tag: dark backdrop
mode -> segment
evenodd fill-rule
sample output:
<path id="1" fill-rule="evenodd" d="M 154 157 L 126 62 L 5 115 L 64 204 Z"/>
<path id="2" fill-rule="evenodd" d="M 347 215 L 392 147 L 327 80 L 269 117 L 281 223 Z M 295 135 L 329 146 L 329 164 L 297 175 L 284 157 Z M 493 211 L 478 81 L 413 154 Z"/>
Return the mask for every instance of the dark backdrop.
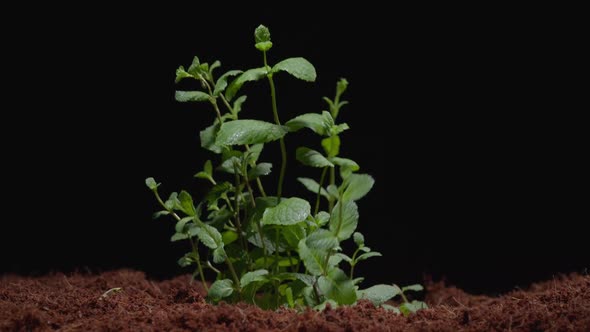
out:
<path id="1" fill-rule="evenodd" d="M 370 246 L 385 256 L 365 262 L 359 269 L 369 282 L 420 282 L 425 274 L 441 278 L 473 291 L 494 292 L 513 288 L 563 272 L 584 271 L 590 264 L 584 227 L 587 222 L 587 144 L 578 114 L 581 89 L 572 79 L 576 68 L 575 52 L 553 30 L 555 23 L 500 9 L 491 11 L 475 9 L 467 15 L 453 9 L 424 8 L 387 11 L 383 8 L 344 8 L 336 12 L 320 12 L 301 8 L 277 9 L 210 8 L 204 5 L 197 9 L 151 7 L 129 10 L 114 8 L 76 8 L 74 14 L 47 15 L 39 24 L 26 23 L 32 34 L 14 38 L 14 60 L 5 64 L 14 77 L 5 99 L 14 101 L 3 109 L 11 118 L 3 121 L 7 194 L 1 233 L 1 271 L 36 275 L 52 270 L 135 268 L 159 279 L 186 272 L 175 265 L 186 249 L 182 243 L 169 243 L 173 222 L 150 220 L 156 205 L 143 180 L 154 175 L 164 192 L 186 189 L 199 196 L 205 190 L 202 183 L 191 177 L 211 155 L 199 148 L 198 132 L 214 118 L 208 105 L 177 104 L 174 100 L 174 72 L 178 65 L 189 65 L 194 55 L 210 63 L 219 58 L 223 65 L 219 72 L 261 66 L 261 55 L 253 46 L 253 29 L 262 22 L 270 27 L 274 45 L 268 57 L 272 63 L 291 56 L 302 56 L 314 63 L 319 76 L 315 85 L 280 76 L 277 80 L 279 107 L 282 119 L 325 108 L 320 96 L 333 96 L 336 79 L 346 77 L 350 83 L 341 117 L 352 129 L 343 135 L 343 154 L 354 159 L 377 180 L 373 191 L 359 203 L 361 216 L 360 227 Z M 270 104 L 266 81 L 244 87 L 249 96 L 243 115 L 270 120 Z M 306 195 L 292 177 L 297 172 L 318 176 L 295 164 L 292 154 L 285 191 L 292 195 Z M 288 149 L 303 144 L 318 147 L 310 133 L 287 136 Z M 278 167 L 278 145 L 268 144 L 265 156 Z M 274 180 L 265 181 L 270 189 Z"/>

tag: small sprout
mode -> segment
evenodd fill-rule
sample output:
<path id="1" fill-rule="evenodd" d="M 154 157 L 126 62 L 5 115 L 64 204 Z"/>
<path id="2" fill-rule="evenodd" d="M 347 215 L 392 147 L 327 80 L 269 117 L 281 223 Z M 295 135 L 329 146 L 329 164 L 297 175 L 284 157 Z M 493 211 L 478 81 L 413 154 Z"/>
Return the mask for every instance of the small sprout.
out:
<path id="1" fill-rule="evenodd" d="M 99 300 L 103 300 L 115 293 L 122 291 L 122 287 L 114 287 L 116 288 L 112 288 L 103 293 L 99 298 Z"/>

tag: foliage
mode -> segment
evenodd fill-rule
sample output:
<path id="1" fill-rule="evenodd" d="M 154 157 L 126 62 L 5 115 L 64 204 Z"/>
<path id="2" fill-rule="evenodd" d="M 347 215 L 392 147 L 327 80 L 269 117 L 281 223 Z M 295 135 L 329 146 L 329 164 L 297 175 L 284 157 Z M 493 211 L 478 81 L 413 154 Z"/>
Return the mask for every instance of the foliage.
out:
<path id="1" fill-rule="evenodd" d="M 215 112 L 215 122 L 200 132 L 201 146 L 215 155 L 217 162 L 207 161 L 194 177 L 210 183 L 211 188 L 202 200 L 196 202 L 187 191 L 173 192 L 164 200 L 159 194 L 160 184 L 150 177 L 145 182 L 163 208 L 154 217 L 171 216 L 176 220 L 175 232 L 170 241 L 188 241 L 193 249 L 177 261 L 182 266 L 194 266 L 206 288 L 204 269 L 210 269 L 216 273 L 216 280 L 208 289 L 208 298 L 214 302 L 221 300 L 230 302 L 245 301 L 267 308 L 308 306 L 322 308 L 328 303 L 335 305 L 353 304 L 360 299 L 369 299 L 376 305 L 384 305 L 385 301 L 404 293 L 398 286 L 379 285 L 364 289 L 358 289 L 362 278 L 354 278 L 354 269 L 360 261 L 382 255 L 365 246 L 364 236 L 356 231 L 359 220 L 357 201 L 366 195 L 375 183 L 371 175 L 356 173 L 361 169 L 355 161 L 342 157 L 340 134 L 349 129 L 347 123 L 337 123 L 340 110 L 348 103 L 340 99 L 349 85 L 345 79 L 338 80 L 334 99 L 324 98 L 330 110 L 317 113 L 302 114 L 282 124 L 279 117 L 273 76 L 287 74 L 310 83 L 316 80 L 316 70 L 310 62 L 300 57 L 285 59 L 272 66 L 267 61 L 267 53 L 272 47 L 269 30 L 261 25 L 255 31 L 255 47 L 263 54 L 263 67 L 244 70 L 231 70 L 214 79 L 214 69 L 220 67 L 220 62 L 202 63 L 197 56 L 187 70 L 181 66 L 176 72 L 176 83 L 189 79 L 200 82 L 202 91 L 176 91 L 176 101 L 209 103 Z M 297 178 L 312 194 L 315 200 L 309 201 L 296 197 L 284 197 L 282 192 L 287 156 L 284 142 L 286 135 L 306 128 L 317 135 L 323 151 L 307 147 L 297 147 L 295 158 L 304 165 L 318 169 L 319 181 L 308 178 Z M 245 84 L 266 79 L 269 83 L 274 123 L 241 118 L 245 95 L 238 96 Z M 261 161 L 263 149 L 279 140 L 282 160 L 279 170 L 278 187 L 274 196 L 269 195 L 261 180 L 272 172 L 273 164 Z M 351 257 L 342 252 L 341 243 L 352 239 L 358 247 Z M 406 301 L 398 310 L 404 313 L 417 310 L 418 305 Z M 348 274 L 344 271 L 345 265 L 349 266 Z"/>

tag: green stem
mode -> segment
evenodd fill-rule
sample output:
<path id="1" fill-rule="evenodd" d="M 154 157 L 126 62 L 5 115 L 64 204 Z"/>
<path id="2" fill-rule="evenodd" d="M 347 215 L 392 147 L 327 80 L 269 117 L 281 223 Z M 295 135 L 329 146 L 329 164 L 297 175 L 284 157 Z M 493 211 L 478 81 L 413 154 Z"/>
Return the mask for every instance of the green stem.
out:
<path id="1" fill-rule="evenodd" d="M 316 198 L 314 214 L 315 217 L 318 214 L 320 205 L 321 192 L 325 178 L 328 168 L 329 167 L 324 167 L 320 179 L 319 186 Z"/>
<path id="2" fill-rule="evenodd" d="M 353 279 L 354 271 L 354 270 L 356 263 L 355 261 L 356 257 L 360 250 L 360 248 L 357 248 L 354 253 L 352 257 L 350 265 L 351 265 L 350 273 L 350 277 L 351 281 Z"/>
<path id="3" fill-rule="evenodd" d="M 277 196 L 279 203 L 282 196 L 282 191 L 284 178 L 286 170 L 287 157 L 286 148 L 284 137 L 281 137 L 279 141 L 280 141 L 281 154 L 281 167 L 279 176 L 279 180 L 277 190 Z M 275 124 L 280 126 L 281 124 L 279 117 L 276 96 L 276 90 L 273 78 L 272 73 L 266 74 L 269 82 L 271 93 L 272 108 Z M 267 69 L 271 68 L 268 66 L 266 52 L 263 52 L 264 65 Z"/>
<path id="4" fill-rule="evenodd" d="M 330 185 L 335 185 L 335 167 L 334 167 L 330 169 Z M 332 213 L 332 210 L 334 206 L 335 200 L 330 195 L 329 202 L 329 212 Z"/>
<path id="5" fill-rule="evenodd" d="M 229 257 L 225 259 L 233 279 L 235 284 L 240 292 L 241 292 L 241 290 L 240 281 L 237 275 L 232 262 L 231 261 Z"/>
<path id="6" fill-rule="evenodd" d="M 196 257 L 197 257 L 196 262 L 198 270 L 200 275 L 201 281 L 206 291 L 208 292 L 208 287 L 204 276 L 199 254 L 197 245 L 195 246 L 191 238 L 187 239 L 191 242 L 192 247 Z M 170 209 L 168 209 L 157 191 L 158 190 L 153 190 L 154 193 L 157 200 L 161 206 L 165 209 L 178 221 L 182 220 L 181 219 L 177 214 Z"/>

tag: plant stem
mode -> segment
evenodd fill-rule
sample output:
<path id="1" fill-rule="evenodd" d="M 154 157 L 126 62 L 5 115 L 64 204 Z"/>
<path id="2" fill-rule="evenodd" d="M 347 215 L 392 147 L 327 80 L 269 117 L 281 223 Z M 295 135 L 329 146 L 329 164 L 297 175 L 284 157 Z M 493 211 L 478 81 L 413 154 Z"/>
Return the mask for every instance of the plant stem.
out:
<path id="1" fill-rule="evenodd" d="M 228 256 L 226 259 L 226 262 L 227 264 L 233 279 L 239 291 L 241 292 L 240 280 L 239 279 L 235 271 L 233 264 Z"/>
<path id="2" fill-rule="evenodd" d="M 198 270 L 200 275 L 201 281 L 204 286 L 205 289 L 208 293 L 208 287 L 204 276 L 199 254 L 197 245 L 195 246 L 191 238 L 187 239 L 190 241 L 194 252 L 196 257 L 197 257 L 196 262 Z M 178 221 L 182 220 L 181 219 L 177 214 L 170 209 L 168 209 L 163 201 L 160 196 L 157 190 L 153 190 L 157 200 L 161 206 L 165 209 Z"/>
<path id="3" fill-rule="evenodd" d="M 202 78 L 200 81 L 205 85 L 209 93 L 210 98 L 210 102 L 213 106 L 216 112 L 217 117 L 220 124 L 222 123 L 221 114 L 215 98 L 212 91 L 211 86 L 206 80 Z"/>
<path id="4" fill-rule="evenodd" d="M 352 281 L 354 273 L 354 268 L 356 264 L 355 260 L 357 255 L 360 250 L 360 248 L 357 248 L 354 253 L 352 257 L 350 265 L 351 265 L 350 274 L 350 278 Z"/>
<path id="5" fill-rule="evenodd" d="M 277 199 L 280 203 L 280 199 L 282 196 L 282 190 L 284 178 L 286 170 L 287 157 L 286 148 L 284 137 L 281 137 L 279 141 L 281 150 L 281 167 L 279 176 L 279 180 L 277 190 Z M 279 117 L 276 96 L 276 91 L 272 73 L 268 73 L 267 76 L 269 83 L 271 92 L 271 96 L 273 115 L 275 124 L 280 126 L 281 124 Z M 266 52 L 263 52 L 264 66 L 268 69 L 270 68 L 267 63 Z"/>
<path id="6" fill-rule="evenodd" d="M 324 167 L 320 179 L 319 186 L 316 199 L 315 205 L 314 216 L 318 214 L 320 205 L 321 192 L 325 178 L 328 168 L 329 167 Z"/>
<path id="7" fill-rule="evenodd" d="M 335 167 L 332 167 L 330 170 L 330 185 L 335 185 Z M 334 200 L 330 195 L 329 198 L 329 212 L 332 213 L 332 210 L 334 206 L 335 201 Z"/>
<path id="8" fill-rule="evenodd" d="M 242 231 L 241 223 L 240 218 L 240 210 L 239 203 L 241 194 L 240 177 L 238 172 L 238 168 L 234 165 L 235 179 L 236 192 L 235 199 L 235 209 L 234 207 L 235 214 L 236 224 L 238 232 L 238 235 L 240 239 L 242 248 L 248 254 L 248 249 L 247 242 L 244 237 Z"/>

